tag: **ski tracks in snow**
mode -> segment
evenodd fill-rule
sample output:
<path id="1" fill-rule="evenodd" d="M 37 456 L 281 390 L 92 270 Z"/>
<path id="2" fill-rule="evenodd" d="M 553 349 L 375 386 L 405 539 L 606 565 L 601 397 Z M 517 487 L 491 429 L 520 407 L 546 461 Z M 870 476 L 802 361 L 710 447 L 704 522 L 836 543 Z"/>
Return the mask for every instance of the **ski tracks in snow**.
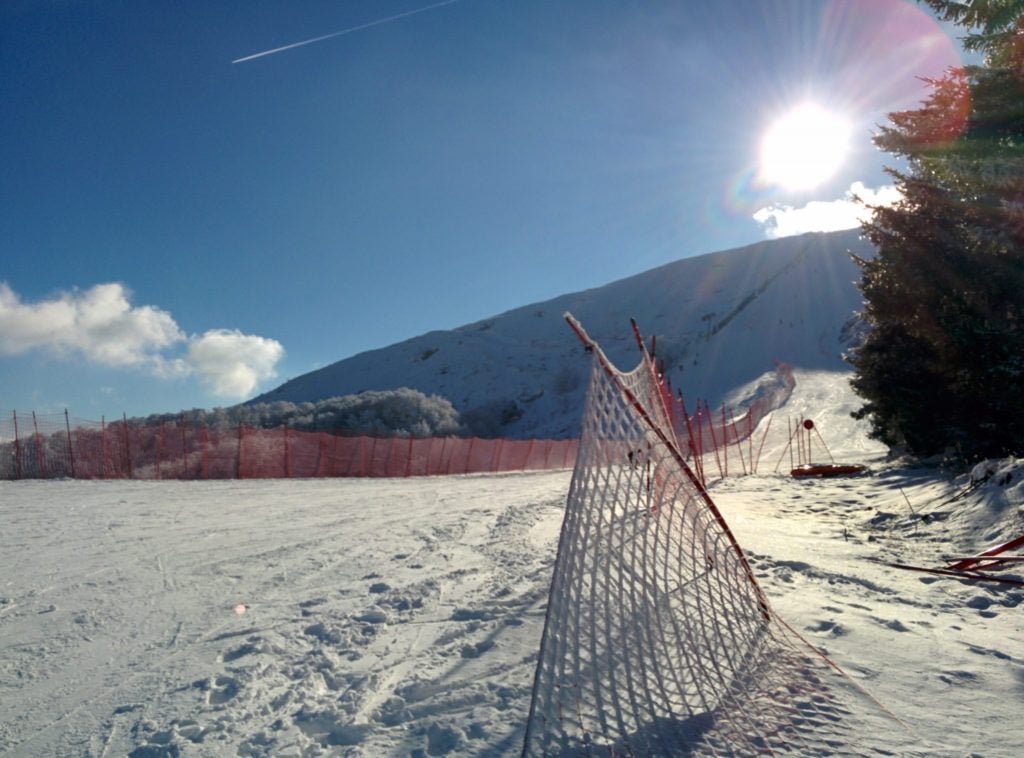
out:
<path id="1" fill-rule="evenodd" d="M 449 756 L 516 755 L 520 749 L 569 474 L 561 473 L 396 480 L 303 480 L 222 482 L 85 482 L 1 483 L 0 516 L 8 527 L 0 557 L 0 753 L 7 755 L 180 756 Z M 948 554 L 975 552 L 1017 512 L 1023 491 L 1004 486 L 1000 500 L 984 501 L 982 488 L 952 502 L 962 484 L 944 481 L 940 475 L 881 467 L 871 476 L 841 480 L 799 481 L 779 476 L 738 477 L 713 486 L 712 492 L 777 613 L 933 744 L 922 742 L 919 754 L 1015 756 L 1024 735 L 1016 717 L 1024 694 L 1022 591 L 897 571 L 877 559 L 932 565 Z M 972 537 L 965 525 L 984 516 L 985 529 Z"/>
<path id="2" fill-rule="evenodd" d="M 54 691 L 38 693 L 2 679 L 23 697 L 0 734 L 0 752 L 148 756 L 235 754 L 249 756 L 344 754 L 364 755 L 514 752 L 522 738 L 520 713 L 527 711 L 568 473 L 380 481 L 356 480 L 211 483 L 131 483 L 129 502 L 104 502 L 104 483 L 57 483 L 80 499 L 83 486 L 93 512 L 76 526 L 88 569 L 119 583 L 87 598 L 65 576 L 53 613 L 90 605 L 103 614 L 94 622 L 103 651 L 89 653 L 79 643 L 63 649 L 30 618 L 34 634 L 16 663 Z M 125 533 L 112 543 L 100 537 L 115 512 Z M 28 598 L 5 598 L 6 626 Z M 59 670 L 63 658 L 76 673 L 74 692 Z"/>

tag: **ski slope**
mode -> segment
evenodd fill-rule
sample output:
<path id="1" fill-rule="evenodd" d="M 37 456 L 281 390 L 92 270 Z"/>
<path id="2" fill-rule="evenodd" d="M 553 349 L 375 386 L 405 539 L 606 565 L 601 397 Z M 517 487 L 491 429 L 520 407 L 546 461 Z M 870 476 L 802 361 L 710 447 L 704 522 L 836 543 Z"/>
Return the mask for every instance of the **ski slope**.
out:
<path id="1" fill-rule="evenodd" d="M 67 481 L 0 482 L 0 755 L 115 756 L 512 756 L 520 752 L 550 576 L 570 472 L 385 480 L 291 480 L 195 482 Z M 1024 588 L 969 583 L 894 570 L 876 559 L 937 566 L 944 556 L 973 553 L 1024 531 L 1024 461 L 993 462 L 988 480 L 965 493 L 970 479 L 888 463 L 847 414 L 854 403 L 843 374 L 799 372 L 794 397 L 779 415 L 812 416 L 834 456 L 871 465 L 869 477 L 799 482 L 762 465 L 757 475 L 720 481 L 711 489 L 777 612 L 908 725 L 909 735 L 875 734 L 865 741 L 875 749 L 913 743 L 912 755 L 1017 756 L 1024 732 L 1019 716 L 1024 698 Z M 773 462 L 784 450 L 770 441 L 761 460 Z"/>

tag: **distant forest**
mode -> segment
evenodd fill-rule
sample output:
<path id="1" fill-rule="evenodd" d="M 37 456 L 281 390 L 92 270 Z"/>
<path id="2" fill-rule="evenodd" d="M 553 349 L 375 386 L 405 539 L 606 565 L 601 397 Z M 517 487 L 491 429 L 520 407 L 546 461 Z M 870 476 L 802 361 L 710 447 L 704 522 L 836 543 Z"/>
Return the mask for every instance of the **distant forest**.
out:
<path id="1" fill-rule="evenodd" d="M 150 425 L 183 421 L 191 425 L 203 425 L 217 429 L 245 426 L 256 428 L 271 428 L 283 426 L 303 431 L 329 431 L 354 434 L 423 437 L 461 435 L 475 432 L 463 423 L 458 412 L 447 398 L 436 395 L 426 395 L 414 389 L 401 388 L 393 390 L 363 392 L 358 394 L 334 397 L 315 402 L 294 403 L 283 401 L 239 405 L 227 408 L 195 409 L 176 413 L 156 414 L 135 421 Z"/>

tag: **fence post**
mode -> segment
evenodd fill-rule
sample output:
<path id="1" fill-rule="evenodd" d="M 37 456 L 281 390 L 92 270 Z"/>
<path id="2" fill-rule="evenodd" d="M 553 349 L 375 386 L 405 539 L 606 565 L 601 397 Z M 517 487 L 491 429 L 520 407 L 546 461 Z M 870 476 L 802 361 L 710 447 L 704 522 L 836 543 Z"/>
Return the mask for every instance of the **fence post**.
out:
<path id="1" fill-rule="evenodd" d="M 466 460 L 465 469 L 463 473 L 469 473 L 472 459 L 472 452 L 474 444 L 476 438 L 471 436 L 470 440 L 469 445 L 467 452 Z"/>
<path id="2" fill-rule="evenodd" d="M 180 417 L 181 436 L 182 444 L 182 465 L 181 474 L 179 478 L 183 480 L 187 478 L 187 463 L 188 459 L 186 443 L 186 423 L 184 415 L 183 413 Z"/>
<path id="3" fill-rule="evenodd" d="M 68 412 L 66 408 L 64 414 L 65 416 L 69 457 L 72 479 L 76 478 L 74 457 L 72 440 L 69 419 Z"/>
<path id="4" fill-rule="evenodd" d="M 12 411 L 12 415 L 15 439 L 15 450 L 16 476 L 19 481 L 22 477 L 22 458 L 16 411 Z"/>
<path id="5" fill-rule="evenodd" d="M 492 451 L 491 472 L 494 473 L 500 471 L 501 455 L 503 444 L 503 439 L 499 437 L 497 443 L 493 452 Z"/>
<path id="6" fill-rule="evenodd" d="M 740 435 L 740 428 L 731 409 L 729 411 L 730 423 L 733 433 L 734 439 L 736 440 L 737 452 L 739 456 L 743 476 L 747 475 L 747 464 L 743 452 L 743 439 Z"/>
<path id="7" fill-rule="evenodd" d="M 410 433 L 404 477 L 407 478 L 411 476 L 411 469 L 413 456 L 414 442 L 414 436 Z"/>
<path id="8" fill-rule="evenodd" d="M 158 429 L 158 434 L 156 444 L 156 476 L 157 480 L 162 480 L 162 475 L 161 467 L 162 461 L 162 452 L 164 432 L 164 423 L 161 419 Z"/>
<path id="9" fill-rule="evenodd" d="M 787 432 L 790 436 L 788 445 L 790 458 L 790 467 L 792 470 L 795 466 L 793 458 L 793 447 L 792 445 L 794 433 L 793 435 L 794 428 L 791 417 L 787 417 Z"/>
<path id="10" fill-rule="evenodd" d="M 283 424 L 284 463 L 285 478 L 290 478 L 291 474 L 289 443 L 289 430 L 288 426 Z"/>
<path id="11" fill-rule="evenodd" d="M 45 467 L 45 463 L 40 434 L 39 435 L 37 420 L 35 411 L 32 411 L 32 415 L 34 432 L 34 439 L 37 462 L 37 466 L 40 478 L 46 478 Z"/>
<path id="12" fill-rule="evenodd" d="M 439 453 L 437 470 L 434 474 L 450 474 L 449 467 L 450 469 L 450 459 L 446 465 L 444 455 L 448 440 L 448 436 L 442 438 L 441 452 Z"/>
<path id="13" fill-rule="evenodd" d="M 100 473 L 100 478 L 103 479 L 107 478 L 106 474 L 107 470 L 107 445 L 105 421 L 105 416 L 101 416 L 101 450 Z"/>
<path id="14" fill-rule="evenodd" d="M 236 472 L 236 479 L 244 479 L 243 455 L 244 425 L 240 423 L 238 429 L 237 453 Z"/>
<path id="15" fill-rule="evenodd" d="M 721 409 L 722 427 L 723 450 L 724 470 L 724 478 L 728 478 L 728 453 L 729 443 L 726 422 L 726 412 L 724 402 Z"/>
<path id="16" fill-rule="evenodd" d="M 387 477 L 390 476 L 390 468 L 395 448 L 396 438 L 394 435 L 389 438 L 388 448 L 385 459 L 383 476 Z"/>
<path id="17" fill-rule="evenodd" d="M 748 458 L 751 470 L 751 475 L 755 474 L 753 458 L 753 414 L 749 409 L 747 415 L 747 420 Z"/>
<path id="18" fill-rule="evenodd" d="M 361 476 L 376 476 L 372 473 L 375 463 L 375 454 L 377 443 L 377 436 L 375 435 L 371 437 L 370 455 L 369 453 L 370 463 L 369 467 L 370 473 L 364 466 Z"/>
<path id="19" fill-rule="evenodd" d="M 209 476 L 208 465 L 208 451 L 209 443 L 208 426 L 204 423 L 201 433 L 201 475 L 203 480 L 208 480 Z"/>
<path id="20" fill-rule="evenodd" d="M 128 476 L 129 480 L 134 478 L 130 444 L 130 437 L 129 437 L 126 413 L 123 413 L 123 433 L 125 449 L 125 457 L 127 465 Z"/>
<path id="21" fill-rule="evenodd" d="M 678 396 L 678 401 L 680 413 L 685 424 L 689 449 L 693 457 L 695 472 L 702 485 L 706 485 L 703 471 L 702 460 L 702 452 L 697 445 L 694 435 L 692 424 L 686 408 L 684 397 L 680 389 Z"/>
<path id="22" fill-rule="evenodd" d="M 707 401 L 704 401 L 706 418 L 708 422 L 708 428 L 711 438 L 716 461 L 718 468 L 720 477 L 724 479 L 721 457 L 719 453 L 719 447 L 717 437 L 714 428 L 714 416 Z"/>

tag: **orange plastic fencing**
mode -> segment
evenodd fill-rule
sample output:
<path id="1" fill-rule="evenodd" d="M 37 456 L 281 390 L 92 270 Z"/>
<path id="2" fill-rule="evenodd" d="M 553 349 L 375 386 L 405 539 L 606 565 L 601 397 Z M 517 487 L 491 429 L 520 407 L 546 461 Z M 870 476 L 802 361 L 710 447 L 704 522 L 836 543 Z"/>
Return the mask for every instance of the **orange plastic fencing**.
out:
<path id="1" fill-rule="evenodd" d="M 304 432 L 285 427 L 265 429 L 242 427 L 217 429 L 187 424 L 184 420 L 148 426 L 123 420 L 109 423 L 70 418 L 67 414 L 47 415 L 12 413 L 9 420 L 0 420 L 0 479 L 74 478 L 85 479 L 210 479 L 320 477 L 403 477 L 572 468 L 579 440 L 524 440 L 439 437 L 432 438 L 345 436 L 323 432 Z"/>
<path id="2" fill-rule="evenodd" d="M 786 364 L 779 363 L 776 367 L 774 382 L 762 387 L 757 397 L 742 411 L 724 406 L 717 410 L 712 410 L 706 402 L 698 401 L 691 416 L 681 394 L 673 396 L 670 385 L 662 384 L 663 399 L 671 422 L 682 451 L 692 462 L 695 472 L 705 485 L 714 475 L 719 478 L 756 473 L 760 459 L 760 447 L 754 437 L 754 431 L 762 421 L 788 401 L 796 385 L 792 368 Z M 770 428 L 770 421 L 763 434 Z"/>
<path id="3" fill-rule="evenodd" d="M 0 419 L 0 479 L 62 478 L 209 479 L 317 477 L 403 477 L 573 468 L 579 440 L 527 440 L 439 437 L 434 438 L 346 436 L 325 432 L 304 432 L 285 427 L 262 429 L 245 427 L 217 428 L 191 424 L 184 418 L 151 426 L 122 419 L 112 422 L 77 419 L 64 414 L 11 414 L 10 419 Z M 759 443 L 752 436 L 759 423 L 788 400 L 796 384 L 791 368 L 780 363 L 774 382 L 762 388 L 758 398 L 741 411 L 724 407 L 714 411 L 705 403 L 698 402 L 691 416 L 681 395 L 674 396 L 666 381 L 661 384 L 665 406 L 681 448 L 702 481 L 757 472 L 760 455 Z"/>

